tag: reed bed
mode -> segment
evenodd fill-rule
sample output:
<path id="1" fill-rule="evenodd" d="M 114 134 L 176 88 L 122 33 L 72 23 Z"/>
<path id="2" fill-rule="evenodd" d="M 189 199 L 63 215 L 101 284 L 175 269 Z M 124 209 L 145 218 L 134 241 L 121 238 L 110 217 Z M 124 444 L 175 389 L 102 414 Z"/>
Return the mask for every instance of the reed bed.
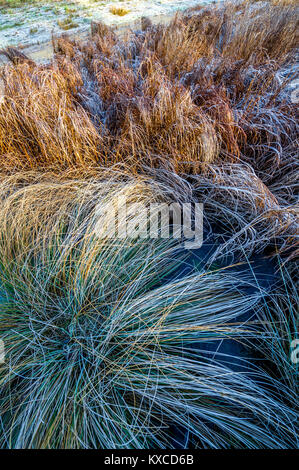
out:
<path id="1" fill-rule="evenodd" d="M 298 302 L 296 264 L 298 249 L 298 109 L 292 97 L 293 84 L 298 76 L 298 8 L 294 0 L 277 0 L 269 2 L 238 1 L 205 7 L 200 6 L 176 15 L 169 25 L 154 25 L 144 17 L 140 29 L 120 36 L 102 23 L 93 23 L 90 37 L 84 41 L 52 38 L 56 56 L 48 65 L 38 65 L 14 48 L 2 51 L 13 63 L 2 68 L 0 74 L 3 95 L 0 102 L 0 331 L 6 346 L 6 362 L 0 366 L 0 447 L 9 448 L 288 448 L 299 447 L 296 402 L 298 369 L 289 359 L 290 341 L 298 336 Z M 184 248 L 183 240 L 114 237 L 113 212 L 119 196 L 131 204 L 204 202 L 205 245 L 194 253 Z M 150 221 L 140 212 L 137 226 L 146 227 Z M 133 220 L 133 212 L 128 212 L 126 223 Z"/>

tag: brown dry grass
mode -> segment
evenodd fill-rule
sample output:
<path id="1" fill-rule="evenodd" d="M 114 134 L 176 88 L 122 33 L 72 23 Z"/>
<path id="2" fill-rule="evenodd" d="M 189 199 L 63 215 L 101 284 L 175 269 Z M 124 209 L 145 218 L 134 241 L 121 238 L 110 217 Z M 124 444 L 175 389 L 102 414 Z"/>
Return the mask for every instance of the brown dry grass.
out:
<path id="1" fill-rule="evenodd" d="M 147 26 L 144 33 L 130 34 L 124 39 L 117 38 L 109 28 L 93 25 L 93 37 L 88 43 L 60 40 L 55 44 L 58 52 L 55 62 L 47 67 L 22 62 L 1 72 L 5 86 L 5 99 L 0 108 L 0 159 L 2 168 L 32 168 L 45 166 L 68 167 L 129 162 L 136 171 L 144 165 L 173 167 L 178 172 L 197 173 L 204 163 L 244 160 L 252 165 L 255 170 L 272 174 L 283 162 L 285 148 L 291 144 L 296 134 L 296 107 L 285 95 L 288 77 L 282 76 L 288 66 L 294 59 L 297 42 L 296 29 L 298 21 L 295 5 L 283 2 L 271 6 L 255 2 L 253 9 L 248 2 L 216 7 L 194 9 L 184 15 L 177 15 L 169 26 Z"/>
<path id="2" fill-rule="evenodd" d="M 196 180 L 196 190 L 200 198 L 204 193 L 200 188 L 213 186 L 213 195 L 226 203 L 228 213 L 238 206 L 244 213 L 237 223 L 246 233 L 248 221 L 256 227 L 272 227 L 261 231 L 263 240 L 286 229 L 287 235 L 282 244 L 294 242 L 295 199 L 298 162 L 296 156 L 298 140 L 297 103 L 292 103 L 290 83 L 298 76 L 296 57 L 298 49 L 298 11 L 295 1 L 276 0 L 272 2 L 245 1 L 204 8 L 200 6 L 175 17 L 168 26 L 154 26 L 144 18 L 142 22 L 142 31 L 132 32 L 121 38 L 105 25 L 92 23 L 92 37 L 88 41 L 54 40 L 56 58 L 49 66 L 38 66 L 15 52 L 9 52 L 16 65 L 3 68 L 1 75 L 6 93 L 0 105 L 0 165 L 2 174 L 11 174 L 17 171 L 44 171 L 56 173 L 96 175 L 102 167 L 118 167 L 135 174 L 157 171 Z M 222 223 L 227 224 L 227 212 Z"/>
<path id="3" fill-rule="evenodd" d="M 9 348 L 9 366 L 1 369 L 1 425 L 0 446 L 14 448 L 78 448 L 173 447 L 173 422 L 190 434 L 190 443 L 197 447 L 296 447 L 296 369 L 290 361 L 290 340 L 297 337 L 296 238 L 298 231 L 298 210 L 296 192 L 298 185 L 298 141 L 297 104 L 292 102 L 290 82 L 296 78 L 298 12 L 294 0 L 276 0 L 262 3 L 251 0 L 204 8 L 200 6 L 174 18 L 168 26 L 154 26 L 144 18 L 140 30 L 119 38 L 108 26 L 92 23 L 91 38 L 84 43 L 65 39 L 54 40 L 56 56 L 51 64 L 38 66 L 12 47 L 4 52 L 13 64 L 1 69 L 0 88 L 5 91 L 0 103 L 0 276 L 4 302 L 0 312 L 0 329 Z M 204 202 L 205 231 L 204 250 L 190 261 L 198 275 L 188 274 L 186 252 L 179 254 L 177 240 L 130 241 L 130 237 L 114 240 L 114 207 L 119 195 L 125 196 L 127 203 L 174 202 Z M 195 345 L 209 340 L 235 339 L 239 347 L 250 346 L 250 359 L 258 350 L 260 359 L 250 365 L 249 356 L 240 356 L 245 368 L 235 372 L 228 353 L 216 349 L 210 362 Z M 255 256 L 265 267 L 266 285 L 255 276 Z M 270 284 L 275 265 L 279 271 L 272 294 Z M 141 214 L 137 225 L 148 227 L 148 217 Z M 246 270 L 229 272 L 235 262 Z M 182 272 L 172 278 L 174 265 Z M 263 258 L 270 255 L 269 272 Z M 222 369 L 221 358 L 224 354 L 227 365 Z"/>

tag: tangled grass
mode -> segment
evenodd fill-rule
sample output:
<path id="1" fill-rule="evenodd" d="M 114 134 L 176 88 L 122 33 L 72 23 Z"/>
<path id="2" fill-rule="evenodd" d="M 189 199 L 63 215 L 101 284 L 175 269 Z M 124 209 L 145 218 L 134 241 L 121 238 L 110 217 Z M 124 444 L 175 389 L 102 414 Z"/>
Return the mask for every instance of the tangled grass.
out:
<path id="1" fill-rule="evenodd" d="M 109 224 L 99 224 L 104 228 L 100 238 L 95 228 L 99 222 L 97 213 L 98 203 L 111 214 L 114 198 L 125 195 L 136 201 L 167 200 L 164 189 L 148 182 L 134 181 L 119 182 L 110 178 L 106 181 L 87 183 L 83 181 L 59 182 L 41 181 L 19 189 L 15 181 L 6 181 L 1 188 L 0 234 L 1 283 L 5 293 L 0 316 L 0 327 L 9 359 L 0 371 L 1 447 L 21 448 L 122 448 L 175 447 L 178 443 L 178 432 L 172 427 L 183 428 L 190 437 L 189 445 L 205 447 L 254 447 L 258 445 L 269 447 L 284 447 L 295 443 L 294 430 L 295 412 L 280 399 L 285 395 L 290 403 L 294 403 L 295 395 L 291 387 L 284 386 L 259 367 L 254 365 L 250 373 L 234 372 L 221 359 L 221 352 L 210 357 L 201 350 L 206 342 L 230 341 L 250 345 L 255 338 L 261 343 L 272 337 L 261 322 L 241 321 L 245 313 L 251 315 L 263 305 L 266 292 L 256 283 L 248 268 L 238 274 L 216 266 L 208 269 L 201 258 L 192 263 L 182 246 L 173 240 L 117 240 L 109 238 Z M 265 393 L 265 383 L 271 384 L 274 393 Z"/>
<path id="2" fill-rule="evenodd" d="M 102 167 L 119 167 L 135 175 L 163 169 L 191 181 L 195 176 L 199 200 L 208 196 L 199 189 L 205 186 L 211 188 L 208 198 L 217 199 L 217 206 L 227 204 L 226 217 L 221 208 L 219 216 L 227 226 L 227 214 L 236 213 L 233 217 L 242 235 L 250 233 L 247 246 L 261 248 L 278 243 L 281 249 L 291 249 L 293 257 L 297 241 L 298 141 L 298 105 L 291 100 L 292 83 L 298 76 L 298 40 L 296 32 L 298 25 L 298 9 L 294 1 L 254 2 L 245 1 L 204 8 L 200 6 L 175 17 L 168 26 L 155 26 L 147 19 L 142 20 L 142 30 L 119 37 L 106 25 L 92 23 L 92 38 L 82 42 L 66 39 L 53 40 L 57 57 L 47 66 L 36 65 L 21 53 L 10 48 L 3 52 L 16 64 L 0 71 L 5 93 L 0 106 L 0 164 L 2 173 L 10 174 L 16 171 L 51 171 L 57 174 L 68 172 L 89 175 L 100 174 Z"/>
<path id="3" fill-rule="evenodd" d="M 260 177 L 266 177 L 268 182 L 285 175 L 296 146 L 297 132 L 296 116 L 297 106 L 291 102 L 288 84 L 299 74 L 296 64 L 298 13 L 295 3 L 271 5 L 259 2 L 254 4 L 243 2 L 205 8 L 199 7 L 188 13 L 179 15 L 167 26 L 154 26 L 145 21 L 144 32 L 131 32 L 125 38 L 116 37 L 113 31 L 105 26 L 93 24 L 93 37 L 87 42 L 79 42 L 63 39 L 55 40 L 56 58 L 49 66 L 38 66 L 11 53 L 12 60 L 20 63 L 15 67 L 5 67 L 1 74 L 5 87 L 5 99 L 0 108 L 1 167 L 12 169 L 54 168 L 58 171 L 65 168 L 79 168 L 98 164 L 107 166 L 128 161 L 129 154 L 131 169 L 137 171 L 146 166 L 171 168 L 180 173 L 198 173 L 208 163 L 244 161 L 250 164 Z"/>
<path id="4" fill-rule="evenodd" d="M 289 358 L 289 344 L 297 334 L 298 299 L 296 265 L 298 226 L 298 111 L 291 99 L 292 81 L 298 77 L 298 9 L 294 0 L 277 0 L 270 2 L 227 2 L 218 6 L 198 7 L 176 16 L 167 26 L 155 25 L 143 18 L 140 30 L 119 37 L 106 25 L 93 23 L 91 37 L 85 41 L 54 39 L 55 57 L 49 65 L 38 65 L 13 48 L 2 51 L 13 63 L 0 70 L 4 93 L 0 105 L 0 330 L 6 346 L 6 363 L 0 366 L 0 447 L 19 448 L 229 448 L 298 448 L 296 399 L 298 371 Z M 183 243 L 173 239 L 116 239 L 111 236 L 113 208 L 120 195 L 130 203 L 173 202 L 204 202 L 207 244 L 194 254 L 184 250 Z M 262 274 L 257 272 L 254 259 L 263 260 Z M 138 224 L 148 225 L 141 213 Z M 264 280 L 273 277 L 273 286 Z M 104 209 L 109 218 L 101 218 Z"/>

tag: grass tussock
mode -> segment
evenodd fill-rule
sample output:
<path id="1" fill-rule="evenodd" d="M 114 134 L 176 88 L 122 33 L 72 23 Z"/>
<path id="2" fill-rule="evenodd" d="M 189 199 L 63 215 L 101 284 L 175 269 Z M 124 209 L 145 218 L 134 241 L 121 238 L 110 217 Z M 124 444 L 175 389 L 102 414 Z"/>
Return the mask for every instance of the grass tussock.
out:
<path id="1" fill-rule="evenodd" d="M 58 20 L 57 23 L 58 25 L 61 29 L 66 31 L 77 27 L 79 26 L 73 19 L 72 15 L 70 14 L 69 16 L 62 20 Z"/>
<path id="2" fill-rule="evenodd" d="M 297 369 L 289 360 L 290 339 L 296 338 L 298 300 L 295 259 L 298 245 L 298 154 L 298 109 L 292 97 L 293 83 L 298 77 L 298 12 L 295 0 L 277 0 L 270 2 L 227 2 L 217 6 L 197 7 L 176 15 L 168 25 L 155 25 L 143 17 L 140 30 L 120 36 L 104 24 L 92 22 L 90 38 L 85 41 L 54 39 L 55 57 L 48 65 L 37 65 L 14 47 L 0 52 L 13 62 L 0 70 L 0 201 L 0 334 L 7 347 L 5 364 L 0 366 L 0 447 L 9 448 L 245 448 L 298 448 L 296 416 Z M 132 205 L 123 223 L 136 223 L 136 203 L 204 202 L 205 245 L 191 254 L 178 239 L 115 237 L 113 213 L 120 197 Z M 137 226 L 147 228 L 149 220 L 140 212 Z"/>
<path id="3" fill-rule="evenodd" d="M 87 112 L 82 121 L 88 135 L 94 128 L 98 143 L 89 150 L 89 140 L 80 129 L 76 132 L 74 148 L 69 150 L 69 161 L 64 161 L 67 166 L 76 165 L 78 161 L 74 154 L 82 156 L 78 159 L 86 166 L 90 161 L 89 155 L 94 154 L 93 160 L 104 165 L 127 161 L 129 153 L 134 168 L 139 169 L 145 165 L 171 167 L 178 172 L 199 172 L 204 164 L 245 160 L 259 173 L 273 177 L 277 172 L 282 173 L 296 136 L 296 105 L 291 102 L 288 86 L 297 69 L 294 63 L 297 43 L 296 29 L 298 25 L 296 5 L 271 5 L 258 3 L 253 4 L 241 3 L 208 8 L 200 8 L 175 18 L 168 26 L 152 26 L 148 23 L 143 33 L 133 33 L 118 39 L 108 27 L 94 27 L 91 41 L 79 43 L 61 40 L 56 43 L 57 57 L 52 65 L 29 67 L 25 63 L 14 69 L 9 67 L 2 71 L 2 79 L 6 85 L 6 100 L 1 107 L 0 124 L 1 162 L 7 163 L 7 154 L 14 153 L 14 165 L 24 169 L 23 145 L 31 145 L 27 166 L 33 168 L 50 165 L 40 149 L 43 144 L 43 137 L 31 127 L 30 120 L 36 120 L 42 128 L 48 120 L 36 103 L 34 110 L 26 105 L 32 94 L 38 93 L 41 99 L 50 99 L 55 109 L 66 108 L 68 113 L 58 114 L 65 133 L 74 137 L 73 115 L 76 122 L 78 113 Z M 60 136 L 59 126 L 51 131 L 54 144 Z M 59 168 L 61 164 L 59 151 L 51 166 Z M 25 142 L 20 149 L 17 137 Z M 8 114 L 16 125 L 5 119 Z M 51 79 L 44 79 L 47 73 Z M 64 87 L 71 81 L 72 86 Z M 86 151 L 88 156 L 84 163 Z"/>
<path id="4" fill-rule="evenodd" d="M 117 6 L 111 6 L 109 10 L 113 15 L 120 16 L 124 16 L 130 12 L 130 10 L 126 8 Z"/>
<path id="5" fill-rule="evenodd" d="M 256 283 L 248 268 L 237 276 L 228 269 L 209 268 L 200 256 L 195 264 L 175 240 L 115 240 L 109 236 L 111 224 L 103 222 L 97 208 L 106 208 L 109 217 L 113 209 L 115 197 L 127 196 L 131 202 L 168 201 L 168 195 L 164 187 L 152 181 L 111 176 L 100 181 L 57 181 L 51 176 L 44 176 L 27 185 L 21 183 L 20 176 L 7 179 L 1 186 L 0 235 L 1 285 L 5 292 L 0 315 L 1 334 L 8 347 L 9 362 L 0 369 L 1 447 L 26 448 L 154 448 L 176 447 L 180 441 L 180 429 L 190 435 L 189 444 L 204 447 L 227 447 L 232 438 L 235 447 L 284 447 L 294 444 L 294 414 L 291 407 L 283 403 L 282 396 L 292 404 L 295 398 L 291 387 L 276 383 L 268 373 L 255 365 L 251 374 L 229 369 L 234 354 L 227 356 L 216 352 L 213 359 L 205 350 L 205 344 L 226 342 L 250 344 L 256 340 L 262 345 L 270 336 L 262 322 L 244 324 L 240 317 L 261 307 L 264 303 L 264 292 Z M 265 393 L 266 383 L 271 384 L 274 393 Z M 37 409 L 33 404 L 44 403 Z M 95 229 L 98 225 L 102 236 Z"/>
<path id="6" fill-rule="evenodd" d="M 298 135 L 297 104 L 292 101 L 292 83 L 298 77 L 297 46 L 298 11 L 295 2 L 248 2 L 227 3 L 218 6 L 193 8 L 184 14 L 179 14 L 166 26 L 153 26 L 149 20 L 142 19 L 142 31 L 129 33 L 124 37 L 118 37 L 105 25 L 93 23 L 91 40 L 83 42 L 61 39 L 53 41 L 57 56 L 51 65 L 37 66 L 15 51 L 3 51 L 16 63 L 15 67 L 8 66 L 0 72 L 5 94 L 0 105 L 0 161 L 2 172 L 10 173 L 16 170 L 76 171 L 93 174 L 98 167 L 129 167 L 130 173 L 150 172 L 156 169 L 198 178 L 198 188 L 205 184 L 223 188 L 238 173 L 237 180 L 251 190 L 233 190 L 234 198 L 246 199 L 239 204 L 253 213 L 249 223 L 258 230 L 269 222 L 270 228 L 262 238 L 272 240 L 279 232 L 287 243 L 295 244 L 297 172 L 298 164 L 297 156 Z"/>

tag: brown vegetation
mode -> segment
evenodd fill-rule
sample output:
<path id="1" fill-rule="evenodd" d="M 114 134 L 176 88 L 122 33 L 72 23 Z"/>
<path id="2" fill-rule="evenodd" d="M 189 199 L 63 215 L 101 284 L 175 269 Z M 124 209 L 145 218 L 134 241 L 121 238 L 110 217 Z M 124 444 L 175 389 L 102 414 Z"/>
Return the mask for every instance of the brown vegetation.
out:
<path id="1" fill-rule="evenodd" d="M 63 38 L 54 41 L 56 56 L 51 65 L 39 66 L 13 53 L 14 66 L 6 66 L 1 72 L 6 94 L 0 105 L 0 162 L 2 175 L 28 170 L 90 175 L 101 174 L 100 168 L 117 166 L 133 174 L 171 172 L 194 182 L 198 197 L 217 200 L 226 206 L 223 222 L 226 227 L 233 207 L 242 211 L 236 226 L 255 237 L 262 233 L 261 246 L 278 236 L 282 236 L 282 246 L 294 246 L 297 227 L 295 197 L 298 162 L 296 155 L 298 141 L 297 104 L 292 102 L 290 84 L 297 76 L 298 68 L 296 64 L 298 12 L 294 1 L 279 1 L 267 3 L 245 1 L 210 7 L 198 7 L 176 16 L 168 26 L 153 26 L 150 21 L 142 19 L 142 31 L 132 32 L 121 38 L 105 25 L 92 23 L 92 38 L 80 42 Z M 217 213 L 221 223 L 222 212 Z"/>
<path id="2" fill-rule="evenodd" d="M 297 369 L 290 359 L 290 341 L 297 337 L 298 295 L 295 260 L 298 219 L 296 192 L 298 185 L 298 115 L 292 92 L 298 70 L 297 45 L 298 12 L 294 0 L 276 0 L 268 2 L 245 1 L 189 10 L 176 16 L 168 26 L 155 26 L 143 17 L 140 30 L 119 38 L 113 30 L 102 24 L 92 23 L 90 38 L 86 42 L 61 38 L 54 41 L 55 57 L 49 65 L 37 65 L 14 47 L 1 52 L 13 63 L 0 70 L 0 137 L 0 330 L 9 359 L 0 369 L 0 448 L 182 448 L 298 448 L 298 435 L 296 427 Z M 190 254 L 175 237 L 147 238 L 115 237 L 115 206 L 120 195 L 133 205 L 122 222 L 136 221 L 134 203 L 169 202 L 204 202 L 204 247 Z M 148 214 L 139 212 L 137 227 L 148 228 Z"/>

